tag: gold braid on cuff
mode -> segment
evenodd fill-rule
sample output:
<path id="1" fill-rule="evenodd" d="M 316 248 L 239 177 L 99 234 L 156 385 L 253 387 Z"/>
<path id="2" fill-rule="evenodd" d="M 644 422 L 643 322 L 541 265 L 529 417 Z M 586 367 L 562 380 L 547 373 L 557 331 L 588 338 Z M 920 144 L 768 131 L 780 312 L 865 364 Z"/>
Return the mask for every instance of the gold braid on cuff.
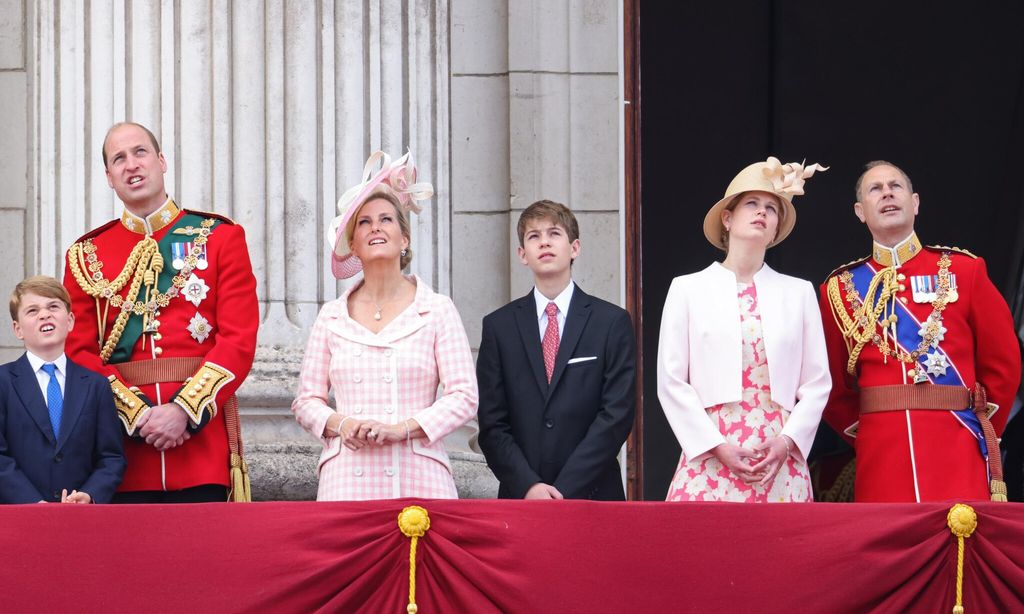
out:
<path id="1" fill-rule="evenodd" d="M 217 415 L 216 395 L 223 386 L 232 381 L 235 377 L 230 371 L 212 362 L 204 362 L 196 374 L 186 380 L 173 401 L 184 409 L 193 423 L 198 426 L 202 421 L 204 412 L 209 411 L 211 419 Z"/>
<path id="2" fill-rule="evenodd" d="M 136 387 L 129 387 L 121 381 L 114 375 L 109 375 L 108 379 L 110 383 L 118 416 L 122 421 L 129 436 L 134 435 L 140 418 L 151 407 L 137 394 L 141 391 Z"/>

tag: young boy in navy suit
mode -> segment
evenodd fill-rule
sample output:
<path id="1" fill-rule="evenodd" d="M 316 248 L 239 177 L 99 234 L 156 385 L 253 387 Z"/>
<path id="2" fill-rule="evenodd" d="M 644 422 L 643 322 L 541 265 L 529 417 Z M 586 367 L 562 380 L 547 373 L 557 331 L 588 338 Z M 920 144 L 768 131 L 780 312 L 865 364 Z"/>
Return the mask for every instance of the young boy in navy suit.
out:
<path id="1" fill-rule="evenodd" d="M 20 282 L 12 293 L 9 305 L 15 334 L 24 344 L 26 352 L 16 361 L 0 366 L 0 503 L 64 502 L 69 503 L 108 503 L 120 482 L 126 466 L 122 437 L 109 384 L 103 377 L 72 362 L 64 354 L 65 340 L 74 324 L 69 295 L 61 283 L 51 277 L 37 276 Z"/>
<path id="2" fill-rule="evenodd" d="M 499 498 L 624 500 L 625 496 L 617 455 L 632 426 L 635 408 L 635 342 L 632 324 L 627 311 L 583 292 L 572 280 L 572 264 L 580 253 L 579 226 L 572 212 L 562 204 L 542 199 L 524 210 L 518 222 L 518 257 L 534 274 L 535 287 L 530 293 L 485 316 L 477 364 L 480 397 L 478 415 L 481 432 L 479 442 L 488 464 L 500 483 Z"/>

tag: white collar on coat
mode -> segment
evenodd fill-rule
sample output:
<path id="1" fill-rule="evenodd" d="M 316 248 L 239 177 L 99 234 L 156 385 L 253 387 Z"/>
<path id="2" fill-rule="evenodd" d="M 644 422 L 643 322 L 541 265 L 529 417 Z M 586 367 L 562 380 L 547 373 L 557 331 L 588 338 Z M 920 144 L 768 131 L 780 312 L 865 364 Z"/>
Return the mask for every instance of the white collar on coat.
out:
<path id="1" fill-rule="evenodd" d="M 715 261 L 705 271 L 719 279 L 737 282 L 737 280 L 734 272 L 728 269 L 720 262 Z M 753 278 L 755 286 L 762 282 L 778 279 L 779 274 L 764 262 L 761 269 L 754 274 Z"/>

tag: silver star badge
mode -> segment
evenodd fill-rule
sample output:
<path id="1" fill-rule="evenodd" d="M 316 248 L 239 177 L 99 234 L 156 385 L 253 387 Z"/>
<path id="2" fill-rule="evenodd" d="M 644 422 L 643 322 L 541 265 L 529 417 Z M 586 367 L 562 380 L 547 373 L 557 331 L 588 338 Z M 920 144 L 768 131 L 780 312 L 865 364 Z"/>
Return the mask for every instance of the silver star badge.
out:
<path id="1" fill-rule="evenodd" d="M 210 288 L 201 278 L 197 277 L 195 273 L 192 273 L 184 285 L 184 297 L 195 306 L 198 307 L 201 301 L 207 298 Z"/>
<path id="2" fill-rule="evenodd" d="M 163 223 L 165 224 L 170 222 L 171 218 L 171 212 L 167 210 L 165 210 L 160 213 L 160 217 Z"/>
<path id="3" fill-rule="evenodd" d="M 936 352 L 927 355 L 927 358 L 924 363 L 927 368 L 927 372 L 931 375 L 939 376 L 940 375 L 945 375 L 949 364 L 945 356 Z"/>
<path id="4" fill-rule="evenodd" d="M 191 319 L 187 329 L 198 343 L 203 343 L 208 337 L 212 331 L 212 327 L 206 318 L 197 312 Z"/>
<path id="5" fill-rule="evenodd" d="M 918 333 L 920 337 L 925 338 L 930 334 L 932 335 L 930 346 L 933 348 L 937 348 L 940 342 L 944 339 L 944 335 L 947 331 L 947 328 L 942 325 L 941 321 L 937 321 L 929 317 L 921 327 Z"/>

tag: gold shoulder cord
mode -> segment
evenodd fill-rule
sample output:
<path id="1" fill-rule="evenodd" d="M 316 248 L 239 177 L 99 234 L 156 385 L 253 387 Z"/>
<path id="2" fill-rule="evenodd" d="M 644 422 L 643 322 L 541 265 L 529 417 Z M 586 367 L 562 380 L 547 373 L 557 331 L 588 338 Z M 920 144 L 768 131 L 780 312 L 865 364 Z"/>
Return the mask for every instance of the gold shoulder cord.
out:
<path id="1" fill-rule="evenodd" d="M 857 361 L 864 346 L 877 336 L 876 326 L 892 295 L 898 288 L 895 269 L 887 268 L 878 272 L 873 278 L 863 299 L 859 297 L 852 283 L 852 273 L 846 271 L 829 279 L 827 286 L 827 292 L 834 317 L 847 345 L 849 353 L 847 370 L 850 375 L 855 375 Z M 854 313 L 851 317 L 847 312 L 840 292 L 839 283 L 841 277 Z M 889 315 L 887 322 L 893 321 L 894 315 Z"/>
<path id="2" fill-rule="evenodd" d="M 69 251 L 69 261 L 72 274 L 83 291 L 97 300 L 97 313 L 100 300 L 104 299 L 116 307 L 126 304 L 131 306 L 135 305 L 143 281 L 149 281 L 146 274 L 153 265 L 162 265 L 162 258 L 159 253 L 159 246 L 155 240 L 148 236 L 136 244 L 129 256 L 123 269 L 112 282 L 104 279 L 101 271 L 103 264 L 96 257 L 96 248 L 90 240 L 72 245 Z M 122 335 L 128 319 L 134 309 L 129 308 L 121 310 L 107 339 L 102 339 L 105 332 L 105 326 L 99 326 L 99 335 L 102 346 L 100 357 L 103 363 L 107 363 Z M 119 294 L 130 277 L 131 281 L 126 297 L 122 300 Z M 87 265 L 90 275 L 83 270 Z"/>

